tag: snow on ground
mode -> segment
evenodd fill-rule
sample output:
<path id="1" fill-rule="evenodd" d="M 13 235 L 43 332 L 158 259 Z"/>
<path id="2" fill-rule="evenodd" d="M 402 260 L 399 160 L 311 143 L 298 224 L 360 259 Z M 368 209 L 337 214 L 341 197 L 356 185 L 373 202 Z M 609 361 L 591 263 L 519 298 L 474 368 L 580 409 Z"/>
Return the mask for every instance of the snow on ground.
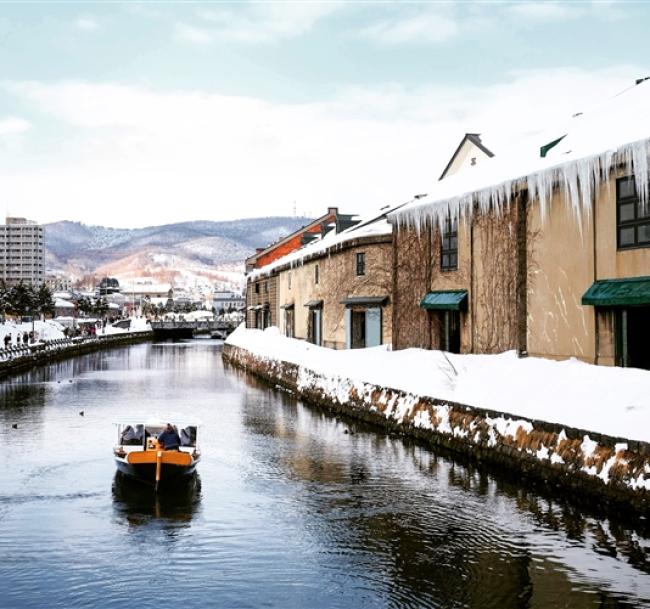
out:
<path id="1" fill-rule="evenodd" d="M 297 364 L 319 374 L 370 383 L 380 386 L 497 411 L 531 419 L 536 419 L 614 436 L 650 442 L 650 371 L 589 365 L 576 360 L 556 361 L 531 357 L 519 359 L 514 351 L 495 355 L 461 355 L 418 349 L 391 351 L 386 346 L 359 350 L 333 350 L 282 336 L 277 328 L 270 328 L 265 331 L 246 329 L 242 325 L 227 338 L 227 343 L 250 351 L 261 357 Z"/>
<path id="2" fill-rule="evenodd" d="M 64 338 L 63 325 L 51 320 L 41 321 L 34 321 L 35 340 L 54 340 Z M 15 346 L 17 343 L 17 338 L 20 334 L 22 345 L 22 337 L 26 331 L 29 334 L 32 330 L 32 322 L 27 322 L 23 323 L 6 321 L 0 324 L 0 348 L 4 347 L 4 340 L 6 335 L 11 335 L 11 345 Z"/>

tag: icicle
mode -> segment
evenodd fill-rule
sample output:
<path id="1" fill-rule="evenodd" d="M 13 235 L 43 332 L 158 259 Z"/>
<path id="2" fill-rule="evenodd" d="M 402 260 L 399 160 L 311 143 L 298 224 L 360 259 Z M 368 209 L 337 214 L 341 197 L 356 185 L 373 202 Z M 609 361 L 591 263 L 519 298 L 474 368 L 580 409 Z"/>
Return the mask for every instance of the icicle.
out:
<path id="1" fill-rule="evenodd" d="M 395 211 L 391 216 L 397 219 L 398 226 L 415 228 L 419 234 L 428 221 L 441 226 L 447 216 L 472 218 L 475 206 L 482 215 L 493 211 L 500 216 L 510 205 L 514 192 L 527 187 L 529 194 L 529 199 L 539 205 L 542 223 L 546 222 L 554 190 L 558 188 L 565 204 L 570 206 L 582 231 L 582 217 L 591 218 L 592 200 L 605 182 L 610 188 L 612 171 L 617 163 L 625 164 L 628 175 L 634 174 L 637 193 L 645 210 L 650 198 L 649 169 L 650 141 L 641 140 L 618 148 L 553 167 L 541 170 L 530 175 L 504 181 L 476 191 L 437 201 L 416 203 Z"/>
<path id="2" fill-rule="evenodd" d="M 640 201 L 643 212 L 645 213 L 647 208 L 648 196 L 648 146 L 647 141 L 640 141 L 633 144 L 631 154 L 634 171 L 636 191 Z"/>

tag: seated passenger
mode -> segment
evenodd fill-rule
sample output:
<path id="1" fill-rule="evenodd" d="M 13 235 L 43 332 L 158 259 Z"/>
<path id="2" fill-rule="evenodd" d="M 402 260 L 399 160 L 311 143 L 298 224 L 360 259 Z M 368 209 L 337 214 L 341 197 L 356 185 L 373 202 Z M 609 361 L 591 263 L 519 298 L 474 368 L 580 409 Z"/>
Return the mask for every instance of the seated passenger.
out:
<path id="1" fill-rule="evenodd" d="M 137 432 L 131 425 L 127 425 L 124 429 L 121 436 L 121 445 L 136 445 L 140 443 L 140 438 Z"/>
<path id="2" fill-rule="evenodd" d="M 178 434 L 170 423 L 167 423 L 166 427 L 162 433 L 158 435 L 158 441 L 162 446 L 164 450 L 178 450 L 180 445 L 180 438 Z"/>

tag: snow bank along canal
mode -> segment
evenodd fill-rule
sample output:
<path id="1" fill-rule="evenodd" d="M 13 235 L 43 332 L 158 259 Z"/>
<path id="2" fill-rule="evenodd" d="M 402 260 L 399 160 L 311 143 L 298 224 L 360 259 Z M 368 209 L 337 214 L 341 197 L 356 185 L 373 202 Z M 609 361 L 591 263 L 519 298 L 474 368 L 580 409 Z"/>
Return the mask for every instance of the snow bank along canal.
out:
<path id="1" fill-rule="evenodd" d="M 0 607 L 40 607 L 156 607 L 341 607 L 603 607 L 650 606 L 650 532 L 642 525 L 603 519 L 522 488 L 514 482 L 439 455 L 417 442 L 384 435 L 350 419 L 335 418 L 222 363 L 220 344 L 211 340 L 140 344 L 84 355 L 7 379 L 0 384 L 0 557 Z M 201 486 L 175 496 L 156 497 L 141 487 L 114 482 L 112 422 L 157 413 L 180 413 L 202 421 Z"/>
<path id="2" fill-rule="evenodd" d="M 647 371 L 587 365 L 576 361 L 557 362 L 535 358 L 518 359 L 514 352 L 487 356 L 446 354 L 442 352 L 413 349 L 392 352 L 384 348 L 336 351 L 279 335 L 278 329 L 252 330 L 240 327 L 229 337 L 223 354 L 229 361 L 286 388 L 310 402 L 372 422 L 479 459 L 492 462 L 584 495 L 588 494 L 603 504 L 649 516 L 650 512 L 650 396 L 650 375 Z"/>

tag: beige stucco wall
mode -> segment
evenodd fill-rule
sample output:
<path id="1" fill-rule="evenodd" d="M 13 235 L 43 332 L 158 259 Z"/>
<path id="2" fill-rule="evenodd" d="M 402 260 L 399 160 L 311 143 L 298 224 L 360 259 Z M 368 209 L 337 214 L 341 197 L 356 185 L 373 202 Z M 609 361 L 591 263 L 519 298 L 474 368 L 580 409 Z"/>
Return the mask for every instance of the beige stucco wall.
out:
<path id="1" fill-rule="evenodd" d="M 593 307 L 581 306 L 581 297 L 594 281 L 593 252 L 593 225 L 588 214 L 583 213 L 578 218 L 559 192 L 551 199 L 545 218 L 542 217 L 542 207 L 534 201 L 529 207 L 527 252 L 528 262 L 527 319 L 527 335 L 528 351 L 530 355 L 560 358 L 576 357 L 588 362 L 595 362 L 595 321 Z"/>
<path id="2" fill-rule="evenodd" d="M 546 221 L 542 221 L 540 205 L 534 204 L 530 206 L 528 247 L 529 265 L 528 294 L 528 348 L 530 354 L 556 358 L 576 357 L 588 362 L 609 365 L 614 364 L 614 339 L 613 316 L 611 311 L 581 305 L 581 298 L 595 280 L 644 276 L 650 275 L 650 247 L 618 251 L 616 233 L 616 182 L 614 177 L 607 183 L 602 185 L 596 194 L 594 213 L 577 216 L 559 192 L 552 199 Z M 619 172 L 618 178 L 626 174 Z"/>
<path id="3" fill-rule="evenodd" d="M 279 271 L 279 305 L 294 303 L 295 329 L 295 337 L 306 340 L 308 336 L 308 323 L 309 309 L 304 305 L 311 300 L 323 300 L 323 346 L 339 349 L 345 348 L 345 306 L 339 301 L 352 296 L 389 296 L 388 304 L 382 307 L 382 342 L 391 343 L 391 332 L 392 304 L 390 299 L 392 280 L 392 248 L 388 235 L 383 243 L 363 244 L 334 252 L 296 267 Z M 356 276 L 356 252 L 366 252 L 366 275 L 360 277 Z M 280 331 L 286 335 L 285 316 L 280 312 Z M 314 283 L 315 265 L 319 265 L 319 284 Z"/>

